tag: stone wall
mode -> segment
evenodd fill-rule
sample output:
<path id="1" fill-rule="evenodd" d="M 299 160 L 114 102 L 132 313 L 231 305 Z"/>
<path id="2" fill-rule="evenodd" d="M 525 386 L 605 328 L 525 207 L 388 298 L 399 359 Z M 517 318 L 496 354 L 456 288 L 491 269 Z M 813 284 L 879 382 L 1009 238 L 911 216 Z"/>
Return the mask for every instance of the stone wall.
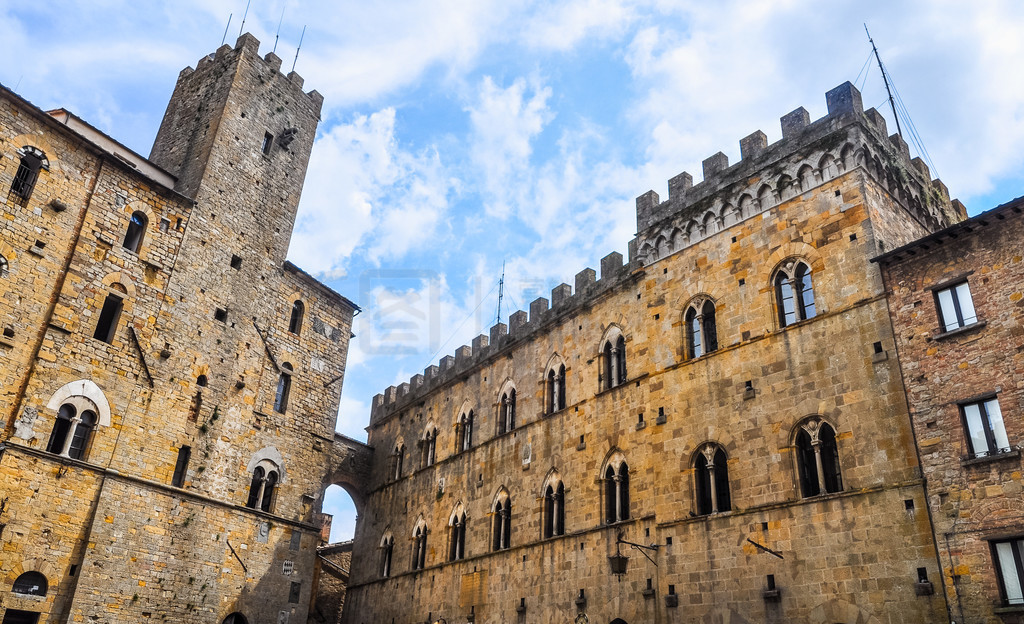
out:
<path id="1" fill-rule="evenodd" d="M 885 255 L 879 259 L 890 294 L 890 307 L 923 471 L 943 572 L 943 583 L 954 621 L 988 623 L 1024 621 L 1024 605 L 1008 605 L 1002 592 L 991 542 L 1024 536 L 1020 447 L 1024 434 L 1019 415 L 1024 405 L 1024 356 L 1022 350 L 1024 264 L 1020 244 L 1024 231 L 1024 201 L 1018 199 Z M 972 454 L 961 410 L 961 404 L 996 398 L 1010 447 L 988 454 Z M 978 320 L 952 332 L 941 326 L 935 290 L 966 281 Z"/>

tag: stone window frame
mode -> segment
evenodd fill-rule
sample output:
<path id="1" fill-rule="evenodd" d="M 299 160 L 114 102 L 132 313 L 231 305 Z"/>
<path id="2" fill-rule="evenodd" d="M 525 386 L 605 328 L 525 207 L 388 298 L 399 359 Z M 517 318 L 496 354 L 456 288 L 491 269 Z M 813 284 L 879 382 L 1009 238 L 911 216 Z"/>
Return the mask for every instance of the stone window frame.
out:
<path id="1" fill-rule="evenodd" d="M 139 210 L 134 210 L 129 217 L 129 221 L 122 243 L 122 248 L 135 254 L 139 254 L 141 250 L 149 224 L 149 218 L 145 211 Z"/>
<path id="2" fill-rule="evenodd" d="M 462 560 L 466 558 L 466 538 L 468 517 L 463 502 L 459 501 L 454 505 L 448 521 L 449 534 L 448 555 L 448 561 L 451 562 Z"/>
<path id="3" fill-rule="evenodd" d="M 438 430 L 433 422 L 429 422 L 424 429 L 424 433 L 419 442 L 421 456 L 420 461 L 420 469 L 434 465 L 437 461 L 436 453 Z"/>
<path id="4" fill-rule="evenodd" d="M 566 490 L 563 479 L 557 470 L 553 467 L 546 477 L 541 489 L 541 539 L 546 539 L 565 535 L 565 496 Z"/>
<path id="5" fill-rule="evenodd" d="M 300 336 L 306 309 L 305 303 L 300 299 L 296 298 L 292 303 L 288 326 L 288 332 L 296 336 Z"/>
<path id="6" fill-rule="evenodd" d="M 246 474 L 252 475 L 247 500 L 245 506 L 251 509 L 256 509 L 269 513 L 274 513 L 280 486 L 287 483 L 287 478 L 282 455 L 274 446 L 264 448 L 253 454 L 246 468 Z M 266 488 L 266 483 L 270 478 L 272 473 L 274 476 L 268 492 Z M 262 471 L 261 479 L 257 479 L 257 469 Z"/>
<path id="7" fill-rule="evenodd" d="M 714 299 L 704 293 L 694 297 L 685 307 L 682 315 L 683 319 L 685 350 L 686 359 L 695 359 L 717 351 L 719 347 L 717 327 L 717 305 Z"/>
<path id="8" fill-rule="evenodd" d="M 384 531 L 378 546 L 381 552 L 380 557 L 380 574 L 381 578 L 387 578 L 391 576 L 392 571 L 394 546 L 395 540 L 390 527 L 386 527 Z"/>
<path id="9" fill-rule="evenodd" d="M 693 472 L 694 511 L 699 517 L 732 511 L 732 496 L 728 470 L 728 453 L 723 445 L 714 441 L 707 441 L 699 444 L 692 455 L 690 464 Z"/>
<path id="10" fill-rule="evenodd" d="M 835 423 L 830 422 L 820 415 L 811 415 L 801 420 L 791 431 L 791 447 L 795 464 L 795 473 L 797 490 L 801 498 L 810 498 L 842 492 L 846 489 L 842 479 L 842 458 L 838 445 L 839 431 Z M 831 440 L 833 457 L 826 457 L 825 452 L 829 451 L 829 436 Z M 809 448 L 801 448 L 805 435 Z M 812 483 L 809 467 L 814 469 L 814 482 Z M 822 433 L 833 432 L 822 441 Z M 813 453 L 814 461 L 812 466 L 809 457 Z M 833 470 L 826 472 L 825 468 L 831 466 Z"/>
<path id="11" fill-rule="evenodd" d="M 603 463 L 598 476 L 598 481 L 601 485 L 601 517 L 604 524 L 608 525 L 629 520 L 633 516 L 630 512 L 631 504 L 630 493 L 631 477 L 628 464 L 623 453 L 614 448 Z"/>
<path id="12" fill-rule="evenodd" d="M 986 394 L 957 402 L 961 425 L 965 438 L 965 445 L 968 451 L 966 459 L 996 458 L 1014 451 L 1015 447 L 1010 444 L 1005 422 L 996 392 Z M 978 407 L 978 417 L 984 434 L 986 446 L 985 450 L 981 451 L 977 450 L 973 442 L 971 416 L 969 412 L 972 407 Z M 996 431 L 993 427 L 994 423 L 989 407 L 990 403 L 994 405 L 1000 431 Z M 1005 441 L 1005 446 L 999 443 Z"/>
<path id="13" fill-rule="evenodd" d="M 1024 608 L 1024 536 L 1018 536 L 1008 537 L 1002 536 L 998 537 L 988 538 L 994 571 L 999 589 L 999 603 L 1002 607 L 1017 608 Z M 1015 577 L 1016 588 L 1011 587 L 1008 582 L 1010 579 L 1005 568 L 1006 563 L 1012 564 L 1012 571 Z M 1000 548 L 1005 545 L 1009 548 Z"/>
<path id="14" fill-rule="evenodd" d="M 273 406 L 273 411 L 282 414 L 286 413 L 290 397 L 292 382 L 292 377 L 295 373 L 293 366 L 290 362 L 284 362 L 280 365 L 278 382 L 276 386 L 275 396 Z"/>
<path id="15" fill-rule="evenodd" d="M 46 408 L 55 412 L 55 419 L 47 449 L 54 443 L 53 436 L 61 417 L 61 410 L 66 406 L 71 406 L 75 413 L 67 418 L 69 422 L 68 429 L 64 433 L 60 451 L 58 455 L 86 462 L 94 435 L 99 428 L 111 426 L 111 417 L 110 406 L 102 390 L 95 382 L 85 379 L 79 379 L 65 384 L 54 393 L 47 402 Z M 70 447 L 81 424 L 81 416 L 84 412 L 92 412 L 95 416 L 94 422 L 88 425 L 89 429 L 81 443 L 77 458 L 70 454 Z"/>
<path id="16" fill-rule="evenodd" d="M 967 276 L 962 276 L 952 280 L 948 280 L 935 286 L 929 287 L 933 294 L 939 326 L 939 333 L 944 334 L 972 327 L 982 322 L 974 303 Z M 953 318 L 947 320 L 947 314 L 951 314 Z M 969 306 L 970 312 L 966 311 Z"/>
<path id="17" fill-rule="evenodd" d="M 390 466 L 389 475 L 392 481 L 397 481 L 401 479 L 403 475 L 404 464 L 406 447 L 403 440 L 399 439 L 396 443 L 390 458 Z"/>
<path id="18" fill-rule="evenodd" d="M 627 352 L 625 335 L 620 327 L 615 324 L 610 324 L 602 337 L 596 359 L 599 367 L 598 381 L 600 390 L 605 391 L 625 384 L 628 380 L 627 365 Z"/>
<path id="19" fill-rule="evenodd" d="M 508 550 L 511 546 L 511 534 L 512 502 L 510 493 L 506 487 L 502 486 L 497 490 L 490 506 L 491 528 L 491 552 L 497 552 L 503 550 Z"/>
<path id="20" fill-rule="evenodd" d="M 458 416 L 454 424 L 455 430 L 455 446 L 454 453 L 456 454 L 470 450 L 472 447 L 472 439 L 474 427 L 475 411 L 467 400 L 463 405 L 458 412 Z"/>
<path id="21" fill-rule="evenodd" d="M 771 285 L 775 300 L 776 318 L 780 328 L 788 327 L 818 316 L 818 303 L 813 284 L 813 269 L 811 261 L 802 257 L 791 256 L 780 262 L 772 272 Z M 785 302 L 792 299 L 794 309 L 787 313 Z"/>
<path id="22" fill-rule="evenodd" d="M 549 359 L 542 381 L 544 393 L 545 414 L 553 414 L 566 408 L 567 404 L 566 391 L 566 383 L 567 368 L 563 359 L 558 353 L 554 353 Z"/>
<path id="23" fill-rule="evenodd" d="M 10 192 L 25 202 L 29 200 L 35 189 L 41 171 L 50 171 L 50 164 L 45 152 L 41 149 L 32 145 L 25 145 L 15 151 L 20 156 L 18 169 L 12 180 L 10 188 Z"/>

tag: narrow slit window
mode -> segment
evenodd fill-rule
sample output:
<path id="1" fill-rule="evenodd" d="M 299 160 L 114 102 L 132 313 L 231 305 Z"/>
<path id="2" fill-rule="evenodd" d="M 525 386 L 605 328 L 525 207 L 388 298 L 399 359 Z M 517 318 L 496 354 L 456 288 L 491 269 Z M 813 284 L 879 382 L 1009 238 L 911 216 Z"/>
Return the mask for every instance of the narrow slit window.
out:
<path id="1" fill-rule="evenodd" d="M 296 335 L 300 333 L 302 325 L 304 313 L 304 305 L 301 300 L 296 300 L 292 306 L 289 324 L 289 332 Z"/>
<path id="2" fill-rule="evenodd" d="M 123 308 L 123 298 L 114 294 L 108 294 L 104 301 L 94 333 L 94 338 L 107 343 L 111 343 L 116 332 L 117 327 Z"/>
<path id="3" fill-rule="evenodd" d="M 191 455 L 191 448 L 188 446 L 183 446 L 179 449 L 175 467 L 172 479 L 172 485 L 179 488 L 184 486 L 187 470 Z"/>
<path id="4" fill-rule="evenodd" d="M 148 222 L 148 219 L 144 213 L 140 211 L 136 211 L 132 214 L 123 242 L 123 247 L 129 251 L 137 253 L 140 249 Z"/>
<path id="5" fill-rule="evenodd" d="M 274 137 L 270 132 L 266 132 L 264 136 L 261 148 L 261 152 L 265 155 L 269 155 L 271 151 L 273 145 Z"/>

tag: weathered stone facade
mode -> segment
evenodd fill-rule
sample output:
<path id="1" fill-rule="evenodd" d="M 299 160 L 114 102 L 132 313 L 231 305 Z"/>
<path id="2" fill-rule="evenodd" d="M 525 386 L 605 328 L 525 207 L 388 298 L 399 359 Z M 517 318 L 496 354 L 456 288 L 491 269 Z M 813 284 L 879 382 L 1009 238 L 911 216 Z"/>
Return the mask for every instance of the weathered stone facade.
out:
<path id="1" fill-rule="evenodd" d="M 1024 405 L 1024 269 L 1021 242 L 1024 237 L 1024 198 L 1018 199 L 879 257 L 890 298 L 890 309 L 921 462 L 943 575 L 942 580 L 953 621 L 974 624 L 1024 621 L 1024 601 L 1012 555 L 1012 544 L 1024 538 L 1024 506 L 1020 444 L 1024 441 L 1024 427 L 1019 416 Z M 951 307 L 953 291 L 957 291 L 956 307 Z"/>
<path id="2" fill-rule="evenodd" d="M 247 34 L 182 72 L 148 161 L 64 110 L 44 112 L 0 88 L 0 185 L 5 199 L 0 230 L 0 325 L 0 407 L 6 419 L 0 455 L 0 610 L 8 622 L 220 622 L 233 613 L 253 622 L 305 622 L 313 596 L 324 486 L 338 482 L 355 491 L 369 465 L 370 449 L 336 434 L 334 429 L 355 305 L 284 260 L 322 103 L 317 91 L 303 92 L 299 75 L 280 73 L 280 58 L 258 55 L 258 40 Z M 25 166 L 38 168 L 38 179 L 25 192 Z M 40 579 L 46 580 L 27 589 L 19 579 Z"/>
<path id="3" fill-rule="evenodd" d="M 352 624 L 379 622 L 568 622 L 582 611 L 594 623 L 621 622 L 937 622 L 947 618 L 944 593 L 922 591 L 919 573 L 937 581 L 939 570 L 880 271 L 869 259 L 964 218 L 965 213 L 898 137 L 889 137 L 878 112 L 862 110 L 858 91 L 847 83 L 827 93 L 829 115 L 812 123 L 802 108 L 782 118 L 783 140 L 769 146 L 760 131 L 741 141 L 742 161 L 730 167 L 721 152 L 705 161 L 701 185 L 685 172 L 670 181 L 667 202 L 650 191 L 637 199 L 638 236 L 629 244 L 629 261 L 614 253 L 576 277 L 575 288 L 564 284 L 518 313 L 409 381 L 374 398 L 368 442 L 376 449 L 366 504 L 357 524 L 352 574 L 343 620 Z M 612 571 L 617 552 L 629 557 L 625 570 Z M 621 540 L 646 545 L 652 561 Z"/>

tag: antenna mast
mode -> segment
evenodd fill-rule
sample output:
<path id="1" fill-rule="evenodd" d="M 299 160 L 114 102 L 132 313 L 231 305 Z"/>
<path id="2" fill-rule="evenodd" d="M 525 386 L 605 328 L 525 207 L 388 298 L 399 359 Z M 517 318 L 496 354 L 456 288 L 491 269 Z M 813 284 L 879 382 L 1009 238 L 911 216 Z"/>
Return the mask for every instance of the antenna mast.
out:
<path id="1" fill-rule="evenodd" d="M 300 36 L 300 40 L 297 48 L 295 57 L 293 61 L 293 65 L 291 71 L 294 72 L 297 61 L 301 47 L 304 38 L 304 34 L 306 27 L 305 25 Z"/>
<path id="2" fill-rule="evenodd" d="M 223 37 L 222 38 L 222 43 L 221 45 L 223 46 L 226 40 L 226 36 L 228 31 L 230 27 L 230 23 L 233 16 L 233 13 L 229 13 L 229 18 L 227 22 Z"/>
<path id="3" fill-rule="evenodd" d="M 499 283 L 498 303 L 497 308 L 497 318 L 496 323 L 500 323 L 501 313 L 501 308 L 503 297 L 503 291 L 505 271 L 505 264 L 503 260 L 502 274 Z"/>
<path id="4" fill-rule="evenodd" d="M 276 53 L 276 48 L 278 44 L 280 30 L 283 22 L 283 18 L 287 4 L 285 4 L 282 9 L 281 17 L 279 21 L 279 25 L 275 37 L 275 43 L 273 48 L 272 53 Z"/>
<path id="5" fill-rule="evenodd" d="M 902 133 L 899 120 L 894 101 L 887 74 L 883 65 L 876 47 L 865 22 L 864 26 L 882 75 L 887 92 L 890 105 L 893 113 L 897 128 L 898 133 L 902 139 Z"/>
<path id="6" fill-rule="evenodd" d="M 242 34 L 244 29 L 244 25 L 247 17 L 247 12 L 248 12 L 251 0 L 247 0 L 247 4 L 246 7 L 241 24 L 239 35 L 240 37 Z"/>

